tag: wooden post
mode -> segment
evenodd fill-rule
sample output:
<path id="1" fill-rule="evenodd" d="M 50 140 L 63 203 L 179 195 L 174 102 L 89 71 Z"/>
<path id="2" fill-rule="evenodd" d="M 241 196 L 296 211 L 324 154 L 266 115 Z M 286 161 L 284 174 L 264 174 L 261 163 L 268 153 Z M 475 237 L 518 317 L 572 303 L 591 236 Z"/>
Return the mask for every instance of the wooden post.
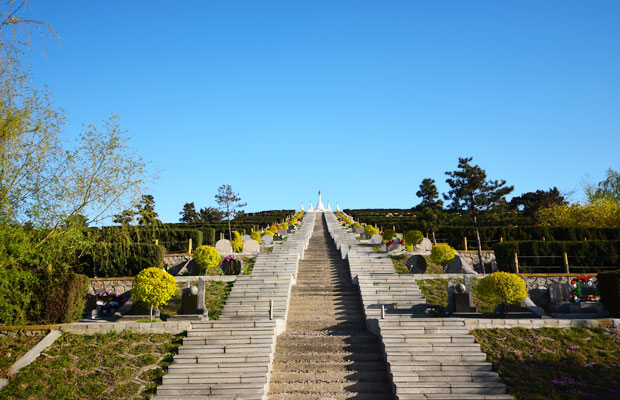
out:
<path id="1" fill-rule="evenodd" d="M 542 241 L 546 241 L 546 239 L 544 235 L 542 238 Z"/>
<path id="2" fill-rule="evenodd" d="M 465 235 L 464 240 L 464 250 L 467 251 L 468 251 L 468 247 L 467 238 Z"/>
<path id="3" fill-rule="evenodd" d="M 568 262 L 567 253 L 565 252 L 563 253 L 564 265 L 565 273 L 570 273 L 570 270 Z"/>
<path id="4" fill-rule="evenodd" d="M 503 243 L 503 237 L 500 237 L 500 243 Z"/>
<path id="5" fill-rule="evenodd" d="M 584 241 L 587 241 L 587 237 L 584 237 Z"/>
<path id="6" fill-rule="evenodd" d="M 155 239 L 155 244 L 158 245 L 159 244 L 159 240 L 157 239 Z"/>
<path id="7" fill-rule="evenodd" d="M 514 257 L 515 273 L 518 274 L 519 274 L 519 266 L 518 257 L 517 253 L 514 253 Z"/>
<path id="8" fill-rule="evenodd" d="M 188 248 L 188 252 L 191 256 L 192 252 L 192 238 L 189 238 Z"/>

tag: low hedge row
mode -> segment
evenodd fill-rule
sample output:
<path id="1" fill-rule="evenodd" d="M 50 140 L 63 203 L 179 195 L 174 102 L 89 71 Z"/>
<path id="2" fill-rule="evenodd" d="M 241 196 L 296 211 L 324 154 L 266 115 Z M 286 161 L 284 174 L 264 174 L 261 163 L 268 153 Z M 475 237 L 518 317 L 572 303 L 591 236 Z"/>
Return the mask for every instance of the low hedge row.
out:
<path id="1" fill-rule="evenodd" d="M 150 267 L 162 267 L 164 262 L 165 248 L 160 245 L 140 243 L 122 244 L 98 243 L 91 250 L 88 254 L 83 254 L 80 260 L 81 264 L 78 269 L 89 276 L 106 277 L 111 277 L 134 276 L 143 269 Z"/>
<path id="2" fill-rule="evenodd" d="M 84 309 L 89 283 L 87 276 L 70 272 L 52 274 L 12 268 L 0 268 L 0 318 L 0 322 L 9 325 L 22 325 L 28 323 L 40 324 L 63 323 L 71 322 L 80 318 Z"/>
<path id="3" fill-rule="evenodd" d="M 567 252 L 568 260 L 571 271 L 587 270 L 589 272 L 597 272 L 610 270 L 602 267 L 620 267 L 620 241 L 596 240 L 590 241 L 527 241 L 496 243 L 494 250 L 498 266 L 501 271 L 514 272 L 514 254 L 519 255 L 519 271 L 525 273 L 545 273 L 562 272 L 559 268 L 550 269 L 541 267 L 553 266 L 560 267 L 564 266 L 563 254 Z"/>

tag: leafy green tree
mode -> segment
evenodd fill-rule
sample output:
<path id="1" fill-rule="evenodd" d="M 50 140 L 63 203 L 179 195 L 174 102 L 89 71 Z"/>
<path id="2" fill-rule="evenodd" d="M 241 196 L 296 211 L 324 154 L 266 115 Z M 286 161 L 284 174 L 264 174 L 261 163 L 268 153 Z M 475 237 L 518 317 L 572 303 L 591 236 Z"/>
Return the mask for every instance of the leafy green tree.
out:
<path id="1" fill-rule="evenodd" d="M 605 199 L 610 199 L 615 201 L 620 204 L 620 172 L 616 171 L 609 167 L 606 178 L 595 186 L 589 184 L 586 188 L 586 194 L 590 203 L 594 203 L 596 200 Z"/>
<path id="2" fill-rule="evenodd" d="M 525 193 L 520 196 L 512 198 L 509 204 L 509 207 L 514 210 L 521 210 L 526 217 L 534 217 L 539 210 L 554 205 L 563 205 L 567 203 L 564 197 L 556 187 L 554 187 L 546 191 L 542 190 L 538 190 L 534 192 L 529 192 Z"/>
<path id="3" fill-rule="evenodd" d="M 178 289 L 176 282 L 173 276 L 160 268 L 155 267 L 151 267 L 143 270 L 134 278 L 133 285 L 131 292 L 131 296 L 133 300 L 146 306 L 150 307 L 150 318 L 152 321 L 153 307 L 160 307 L 167 304 L 168 301 L 174 297 Z"/>
<path id="4" fill-rule="evenodd" d="M 232 241 L 231 219 L 235 217 L 242 207 L 244 207 L 248 204 L 242 201 L 238 194 L 233 191 L 230 185 L 225 184 L 218 188 L 218 192 L 215 196 L 216 203 L 219 205 L 219 209 L 228 222 L 229 238 Z"/>
<path id="5" fill-rule="evenodd" d="M 553 226 L 580 227 L 601 227 L 620 228 L 620 204 L 613 199 L 603 198 L 590 203 L 582 204 L 556 204 L 538 211 L 537 215 L 537 219 L 541 224 Z"/>
<path id="6" fill-rule="evenodd" d="M 178 220 L 181 222 L 189 223 L 196 222 L 200 220 L 200 217 L 195 208 L 194 202 L 190 202 L 192 203 L 185 203 L 183 207 L 183 210 L 179 213 L 182 217 Z"/>
<path id="7" fill-rule="evenodd" d="M 464 211 L 468 213 L 473 226 L 475 228 L 479 259 L 484 271 L 484 264 L 482 258 L 482 249 L 479 231 L 479 217 L 484 215 L 488 212 L 506 205 L 506 196 L 515 188 L 512 186 L 506 186 L 506 180 L 487 180 L 486 172 L 477 165 L 470 165 L 473 158 L 459 158 L 458 170 L 452 171 L 446 171 L 449 178 L 445 181 L 450 185 L 451 189 L 444 197 L 447 200 L 451 200 L 450 208 L 454 210 Z"/>
<path id="8" fill-rule="evenodd" d="M 128 210 L 125 210 L 120 213 L 113 216 L 113 222 L 125 227 L 130 225 L 134 222 L 135 212 L 135 211 L 131 209 L 126 209 Z"/>
<path id="9" fill-rule="evenodd" d="M 199 217 L 200 221 L 205 222 L 211 223 L 220 222 L 224 216 L 222 212 L 216 208 L 212 207 L 208 207 L 204 208 L 201 208 L 199 212 Z"/>
<path id="10" fill-rule="evenodd" d="M 160 225 L 161 221 L 157 218 L 158 214 L 155 210 L 155 201 L 153 195 L 142 195 L 140 201 L 136 207 L 136 211 L 137 219 L 139 225 Z"/>

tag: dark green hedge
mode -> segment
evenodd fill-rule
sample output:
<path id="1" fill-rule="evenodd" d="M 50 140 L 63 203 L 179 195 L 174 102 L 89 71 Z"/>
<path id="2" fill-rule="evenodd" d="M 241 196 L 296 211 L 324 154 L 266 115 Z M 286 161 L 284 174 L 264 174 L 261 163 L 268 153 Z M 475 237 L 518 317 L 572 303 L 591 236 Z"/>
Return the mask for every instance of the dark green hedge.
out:
<path id="1" fill-rule="evenodd" d="M 598 287 L 599 292 L 602 303 L 612 315 L 614 318 L 620 318 L 620 270 L 616 270 L 600 273 L 597 275 Z"/>
<path id="2" fill-rule="evenodd" d="M 165 248 L 159 245 L 139 243 L 125 244 L 119 244 L 99 243 L 92 248 L 89 254 L 83 255 L 81 259 L 82 263 L 81 267 L 83 272 L 89 276 L 106 277 L 111 277 L 134 276 L 143 269 L 150 267 L 159 267 L 163 266 L 165 252 Z"/>
<path id="3" fill-rule="evenodd" d="M 494 250 L 499 269 L 503 271 L 514 272 L 513 254 L 518 253 L 520 272 L 527 273 L 546 273 L 563 272 L 563 253 L 567 253 L 571 272 L 595 272 L 604 271 L 610 269 L 600 267 L 620 267 L 620 241 L 609 241 L 603 240 L 589 241 L 550 241 L 527 241 L 496 243 Z M 555 266 L 560 268 L 540 268 L 547 266 Z"/>
<path id="4" fill-rule="evenodd" d="M 64 323 L 75 321 L 81 317 L 85 305 L 89 282 L 86 276 L 69 272 L 65 273 L 50 274 L 26 270 L 0 268 L 0 318 L 0 322 L 9 325 Z"/>
<path id="5" fill-rule="evenodd" d="M 193 249 L 202 245 L 204 240 L 203 232 L 199 230 L 179 229 L 162 230 L 158 236 L 159 244 L 165 247 L 166 251 L 170 253 L 175 252 L 187 252 L 189 240 L 191 237 Z"/>

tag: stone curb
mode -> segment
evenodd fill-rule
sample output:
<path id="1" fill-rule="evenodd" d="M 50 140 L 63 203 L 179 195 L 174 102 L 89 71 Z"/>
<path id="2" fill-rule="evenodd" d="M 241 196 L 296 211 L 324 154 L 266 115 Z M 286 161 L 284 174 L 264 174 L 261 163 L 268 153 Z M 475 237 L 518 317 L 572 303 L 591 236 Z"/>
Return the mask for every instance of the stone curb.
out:
<path id="1" fill-rule="evenodd" d="M 558 319 L 550 318 L 548 319 L 464 319 L 465 325 L 469 330 L 482 329 L 491 329 L 502 328 L 506 329 L 517 328 L 535 329 L 540 328 L 562 328 L 581 327 L 592 328 L 596 327 L 607 328 L 620 328 L 620 319 Z"/>
<path id="2" fill-rule="evenodd" d="M 10 367 L 9 371 L 9 375 L 14 375 L 18 372 L 23 368 L 32 363 L 41 353 L 55 342 L 61 335 L 61 330 L 52 330 L 37 344 L 19 359 Z"/>

